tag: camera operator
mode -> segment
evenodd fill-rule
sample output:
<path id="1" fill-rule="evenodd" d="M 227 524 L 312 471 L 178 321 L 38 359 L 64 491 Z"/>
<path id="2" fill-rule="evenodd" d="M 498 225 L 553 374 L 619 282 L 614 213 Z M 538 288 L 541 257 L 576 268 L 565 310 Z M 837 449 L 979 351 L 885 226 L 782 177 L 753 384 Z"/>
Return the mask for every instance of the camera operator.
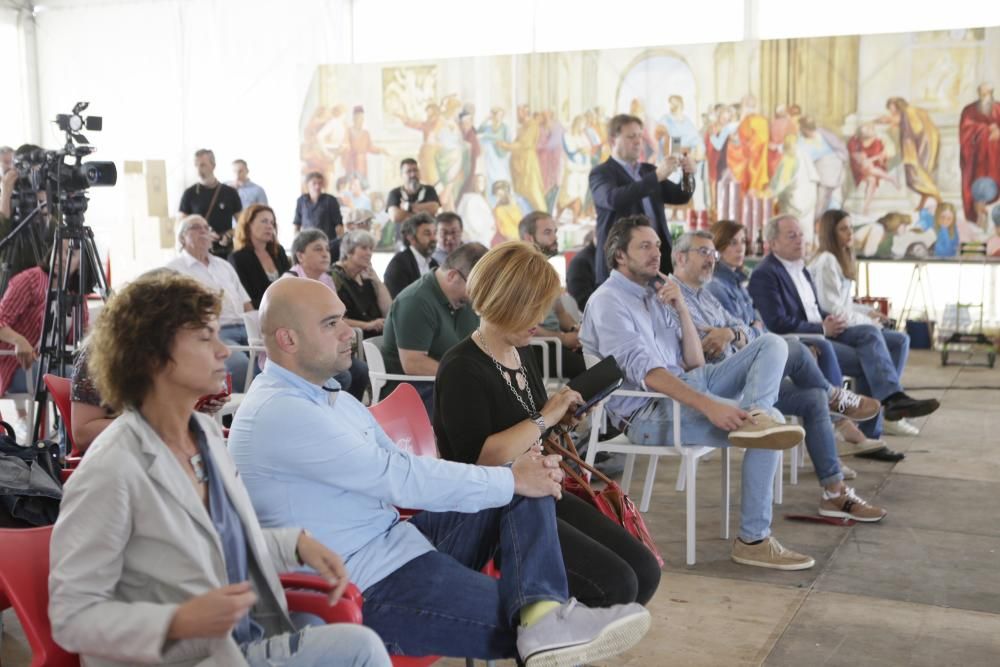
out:
<path id="1" fill-rule="evenodd" d="M 183 193 L 179 208 L 181 216 L 199 215 L 205 218 L 214 232 L 218 235 L 218 240 L 213 242 L 211 253 L 224 259 L 231 253 L 234 230 L 234 220 L 242 209 L 242 203 L 237 190 L 218 181 L 214 173 L 216 163 L 213 151 L 206 149 L 199 149 L 195 154 L 195 166 L 198 172 L 199 183 L 188 188 Z"/>
<path id="2" fill-rule="evenodd" d="M 44 206 L 35 217 L 0 254 L 0 260 L 9 263 L 8 279 L 28 268 L 34 267 L 48 262 L 53 234 L 58 221 Z M 49 199 L 44 183 L 32 184 L 31 179 L 12 166 L 0 178 L 0 238 L 5 238 L 21 221 L 22 217 L 30 214 L 38 204 L 46 203 Z M 16 163 L 22 163 L 28 156 L 41 150 L 36 145 L 26 144 L 18 148 L 12 159 Z M 38 187 L 37 193 L 31 188 Z M 38 169 L 33 164 L 30 169 Z"/>

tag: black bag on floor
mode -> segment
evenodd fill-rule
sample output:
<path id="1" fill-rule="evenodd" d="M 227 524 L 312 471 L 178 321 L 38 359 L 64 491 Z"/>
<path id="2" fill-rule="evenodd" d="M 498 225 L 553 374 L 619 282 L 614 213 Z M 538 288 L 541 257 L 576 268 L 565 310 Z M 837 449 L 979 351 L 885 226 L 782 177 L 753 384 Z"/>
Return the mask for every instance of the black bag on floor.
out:
<path id="1" fill-rule="evenodd" d="M 22 446 L 17 444 L 12 426 L 0 420 L 0 427 L 3 431 L 0 435 L 0 527 L 25 527 L 51 525 L 57 518 L 62 495 L 62 486 L 60 474 L 60 450 L 57 442 L 41 441 L 31 446 Z"/>

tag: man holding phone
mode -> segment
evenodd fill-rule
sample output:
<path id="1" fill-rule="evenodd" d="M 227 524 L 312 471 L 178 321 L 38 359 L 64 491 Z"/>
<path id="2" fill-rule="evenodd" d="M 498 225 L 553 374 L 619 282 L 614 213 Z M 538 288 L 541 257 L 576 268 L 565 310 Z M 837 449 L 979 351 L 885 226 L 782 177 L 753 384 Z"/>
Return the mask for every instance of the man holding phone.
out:
<path id="1" fill-rule="evenodd" d="M 603 250 L 610 228 L 620 218 L 633 215 L 646 215 L 659 238 L 661 246 L 660 270 L 664 275 L 672 272 L 670 253 L 670 235 L 664 211 L 664 204 L 684 205 L 690 201 L 693 192 L 686 192 L 677 184 L 667 179 L 680 167 L 686 174 L 694 171 L 694 163 L 689 156 L 670 155 L 656 165 L 639 161 L 642 149 L 642 120 L 635 116 L 620 114 L 610 119 L 608 135 L 613 147 L 611 158 L 594 168 L 590 174 L 589 181 L 597 213 L 596 246 Z M 607 279 L 610 270 L 599 252 L 595 262 L 595 277 L 597 286 Z"/>

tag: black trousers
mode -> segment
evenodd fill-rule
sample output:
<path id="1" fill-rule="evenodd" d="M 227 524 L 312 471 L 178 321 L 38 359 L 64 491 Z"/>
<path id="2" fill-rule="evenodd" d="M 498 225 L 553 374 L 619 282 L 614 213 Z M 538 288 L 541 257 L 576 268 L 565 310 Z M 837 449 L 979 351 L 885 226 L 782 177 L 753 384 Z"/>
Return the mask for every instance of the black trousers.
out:
<path id="1" fill-rule="evenodd" d="M 652 598 L 659 584 L 661 573 L 660 567 L 654 555 L 638 540 L 587 502 L 566 492 L 556 504 L 556 514 L 558 521 L 558 533 L 567 574 L 570 595 L 589 607 L 598 607 L 635 602 L 646 604 Z"/>
<path id="2" fill-rule="evenodd" d="M 564 346 L 561 346 L 562 354 L 562 365 L 563 377 L 567 379 L 572 379 L 586 370 L 585 363 L 582 352 L 572 350 Z M 556 377 L 557 366 L 556 363 L 556 344 L 551 342 L 547 344 L 549 351 L 549 366 L 547 370 L 550 377 Z M 532 346 L 533 351 L 539 368 L 542 368 L 542 351 L 540 347 L 536 346 Z"/>

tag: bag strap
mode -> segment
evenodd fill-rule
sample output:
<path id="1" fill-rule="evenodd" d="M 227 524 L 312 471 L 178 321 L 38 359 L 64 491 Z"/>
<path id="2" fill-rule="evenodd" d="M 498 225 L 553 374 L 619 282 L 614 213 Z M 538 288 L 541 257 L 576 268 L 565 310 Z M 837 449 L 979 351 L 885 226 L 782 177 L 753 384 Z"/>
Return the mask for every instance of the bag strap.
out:
<path id="1" fill-rule="evenodd" d="M 577 464 L 580 468 L 585 470 L 606 484 L 610 485 L 614 483 L 609 477 L 589 464 L 580 457 L 575 448 L 569 435 L 564 431 L 551 433 L 545 443 L 553 452 L 562 456 L 564 461 L 568 460 Z M 580 483 L 582 477 L 567 465 L 566 467 L 570 468 L 570 476 Z M 559 444 L 558 440 L 562 440 L 563 444 Z M 565 444 L 568 439 L 568 448 Z"/>
<path id="2" fill-rule="evenodd" d="M 211 199 L 208 207 L 205 212 L 206 222 L 211 214 L 212 209 L 213 209 L 223 185 L 220 181 L 215 189 L 215 190 Z"/>

